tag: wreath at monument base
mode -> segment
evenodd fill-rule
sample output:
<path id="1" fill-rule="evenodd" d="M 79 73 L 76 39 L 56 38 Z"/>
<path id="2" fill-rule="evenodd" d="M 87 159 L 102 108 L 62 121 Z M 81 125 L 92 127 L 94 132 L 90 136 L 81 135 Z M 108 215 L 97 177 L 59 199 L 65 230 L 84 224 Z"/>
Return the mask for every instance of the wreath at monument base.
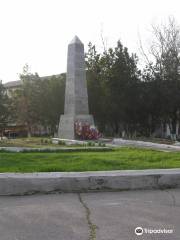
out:
<path id="1" fill-rule="evenodd" d="M 83 140 L 96 140 L 100 138 L 101 136 L 100 132 L 98 130 L 95 126 L 91 125 L 88 123 L 83 123 L 79 121 L 77 121 L 74 123 L 74 127 L 75 133 L 76 138 Z"/>

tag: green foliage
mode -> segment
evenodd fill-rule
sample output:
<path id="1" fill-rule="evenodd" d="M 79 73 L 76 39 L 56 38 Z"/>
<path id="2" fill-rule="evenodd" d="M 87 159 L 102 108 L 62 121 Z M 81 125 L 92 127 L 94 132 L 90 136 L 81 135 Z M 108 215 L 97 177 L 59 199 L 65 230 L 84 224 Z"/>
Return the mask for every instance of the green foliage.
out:
<path id="1" fill-rule="evenodd" d="M 129 148 L 121 148 L 111 151 L 101 152 L 96 150 L 92 152 L 94 150 L 86 150 L 73 152 L 72 153 L 70 149 L 69 152 L 50 153 L 46 152 L 32 153 L 5 153 L 1 152 L 0 157 L 0 172 L 42 172 L 61 171 L 65 172 L 74 171 L 92 171 L 115 170 L 142 169 L 147 169 L 180 168 L 180 157 L 179 153 L 174 152 L 170 153 L 141 149 Z"/>
<path id="2" fill-rule="evenodd" d="M 101 142 L 99 142 L 98 145 L 100 147 L 106 147 L 106 144 Z"/>
<path id="3" fill-rule="evenodd" d="M 180 121 L 180 33 L 179 27 L 175 24 L 174 20 L 170 19 L 168 26 L 154 27 L 155 43 L 151 46 L 155 59 L 154 63 L 149 61 L 147 66 L 140 72 L 137 67 L 138 57 L 134 54 L 130 55 L 127 48 L 119 41 L 114 49 L 111 48 L 101 54 L 97 52 L 95 46 L 90 43 L 88 53 L 86 54 L 88 89 L 89 95 L 90 111 L 95 117 L 96 122 L 100 130 L 107 135 L 118 136 L 129 138 L 135 138 L 139 136 L 144 136 L 151 137 L 154 133 L 159 137 L 167 137 L 164 135 L 167 124 L 169 126 L 171 134 L 176 136 L 172 139 L 176 140 L 177 129 L 177 125 Z"/>
<path id="4" fill-rule="evenodd" d="M 32 128 L 39 126 L 49 127 L 52 135 L 57 131 L 57 127 L 59 120 L 59 116 L 63 113 L 64 99 L 65 74 L 63 74 L 56 76 L 40 78 L 37 74 L 32 74 L 28 72 L 28 67 L 26 64 L 25 71 L 19 76 L 22 82 L 22 86 L 13 93 L 12 98 L 12 104 L 11 109 L 12 107 L 13 117 L 14 121 L 23 125 L 27 126 L 29 132 L 29 136 L 31 136 Z"/>
<path id="5" fill-rule="evenodd" d="M 151 48 L 154 58 L 154 63 L 149 61 L 146 67 L 141 71 L 137 68 L 138 62 L 138 57 L 134 54 L 130 54 L 127 48 L 119 40 L 115 48 L 110 48 L 101 53 L 97 51 L 95 45 L 89 43 L 86 55 L 87 77 L 89 104 L 90 113 L 94 116 L 96 125 L 100 131 L 106 135 L 130 138 L 135 138 L 141 136 L 151 137 L 155 132 L 158 137 L 165 137 L 163 134 L 167 125 L 169 126 L 172 135 L 177 135 L 177 125 L 180 121 L 180 28 L 175 24 L 174 20 L 170 19 L 168 26 L 154 27 L 154 31 L 155 41 Z M 23 73 L 20 76 L 22 83 L 22 88 L 14 92 L 11 107 L 11 117 L 16 122 L 26 125 L 31 136 L 32 127 L 43 126 L 49 128 L 52 136 L 56 132 L 60 116 L 64 110 L 65 74 L 48 78 L 47 77 L 41 78 L 36 74 L 29 73 L 28 65 L 25 65 Z M 0 117 L 6 119 L 7 114 L 5 100 L 3 93 L 2 86 L 0 86 Z"/>
<path id="6" fill-rule="evenodd" d="M 95 143 L 93 142 L 88 142 L 87 145 L 88 146 L 93 147 L 91 146 L 95 146 Z"/>
<path id="7" fill-rule="evenodd" d="M 172 139 L 176 141 L 177 129 L 177 125 L 180 119 L 180 55 L 180 29 L 173 17 L 170 17 L 167 23 L 159 25 L 153 26 L 153 42 L 150 47 L 152 55 L 154 59 L 154 63 L 149 62 L 147 67 L 144 70 L 142 77 L 146 82 L 144 85 L 145 89 L 143 99 L 147 102 L 147 106 L 142 107 L 146 113 L 146 130 L 148 124 L 149 131 L 151 132 L 159 125 L 160 127 L 165 129 L 166 125 L 169 126 Z M 160 137 L 163 137 L 162 133 Z"/>
<path id="8" fill-rule="evenodd" d="M 1 137 L 2 135 L 3 130 L 7 124 L 9 117 L 10 112 L 9 109 L 9 100 L 6 94 L 5 88 L 3 86 L 1 81 L 0 84 L 0 127 Z"/>
<path id="9" fill-rule="evenodd" d="M 59 76 L 53 76 L 49 79 L 44 79 L 39 82 L 39 86 L 41 90 L 38 98 L 39 100 L 39 108 L 40 121 L 43 126 L 50 126 L 51 128 L 52 134 L 57 131 L 57 126 L 59 122 L 60 113 L 61 114 L 63 114 L 64 108 L 64 102 L 65 82 L 65 75 L 63 74 Z"/>
<path id="10" fill-rule="evenodd" d="M 130 56 L 126 47 L 123 47 L 122 43 L 119 40 L 115 49 L 110 48 L 110 49 L 102 54 L 98 54 L 95 47 L 90 42 L 88 53 L 86 54 L 87 70 L 88 89 L 90 106 L 90 112 L 94 115 L 100 130 L 105 132 L 106 128 L 112 129 L 112 134 L 119 134 L 121 129 L 128 128 L 132 124 L 134 129 L 136 124 L 137 120 L 136 106 L 138 106 L 138 88 L 138 84 L 140 81 L 140 72 L 137 67 L 137 57 L 134 53 Z"/>
<path id="11" fill-rule="evenodd" d="M 63 140 L 59 141 L 58 140 L 58 144 L 64 146 L 66 145 L 65 141 L 61 141 Z"/>

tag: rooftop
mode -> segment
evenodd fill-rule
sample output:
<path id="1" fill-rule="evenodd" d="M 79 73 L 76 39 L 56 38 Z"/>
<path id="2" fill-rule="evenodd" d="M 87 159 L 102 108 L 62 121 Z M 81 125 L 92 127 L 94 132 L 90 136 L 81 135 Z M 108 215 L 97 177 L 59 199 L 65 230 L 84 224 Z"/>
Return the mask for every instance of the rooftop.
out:
<path id="1" fill-rule="evenodd" d="M 10 81 L 6 83 L 5 83 L 2 85 L 6 88 L 13 88 L 20 87 L 22 83 L 21 80 L 16 80 L 18 81 Z M 41 80 L 47 80 L 54 76 L 57 77 L 61 76 L 63 74 L 55 74 L 57 75 L 53 75 L 40 77 Z"/>
<path id="2" fill-rule="evenodd" d="M 18 81 L 11 81 L 4 84 L 3 84 L 5 88 L 17 87 L 21 86 L 22 82 L 21 84 L 21 80 L 16 80 Z"/>

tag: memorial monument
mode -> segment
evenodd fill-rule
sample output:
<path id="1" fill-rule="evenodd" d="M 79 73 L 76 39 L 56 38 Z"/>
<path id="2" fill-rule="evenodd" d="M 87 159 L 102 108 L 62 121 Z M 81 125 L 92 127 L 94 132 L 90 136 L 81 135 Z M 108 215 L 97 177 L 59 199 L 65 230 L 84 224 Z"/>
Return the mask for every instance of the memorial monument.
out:
<path id="1" fill-rule="evenodd" d="M 77 121 L 84 124 L 94 125 L 94 120 L 92 115 L 89 115 L 88 99 L 87 90 L 86 74 L 85 69 L 84 48 L 83 44 L 77 36 L 75 36 L 68 46 L 67 66 L 66 83 L 65 94 L 65 98 L 64 115 L 61 115 L 60 118 L 58 133 L 58 137 L 62 139 L 76 139 L 74 128 L 74 126 Z"/>

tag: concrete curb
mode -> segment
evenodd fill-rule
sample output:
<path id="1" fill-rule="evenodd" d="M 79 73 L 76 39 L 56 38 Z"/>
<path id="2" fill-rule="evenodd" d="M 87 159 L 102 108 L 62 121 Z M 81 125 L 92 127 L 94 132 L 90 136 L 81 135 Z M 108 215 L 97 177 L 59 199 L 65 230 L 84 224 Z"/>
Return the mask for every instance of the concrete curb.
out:
<path id="1" fill-rule="evenodd" d="M 18 153 L 20 152 L 25 153 L 29 153 L 33 152 L 37 153 L 38 152 L 42 152 L 46 153 L 53 152 L 85 152 L 89 151 L 87 152 L 99 151 L 97 152 L 104 151 L 112 151 L 113 149 L 113 147 L 111 146 L 104 147 L 96 146 L 91 146 L 93 147 L 88 146 L 86 147 L 67 147 L 57 148 L 53 147 L 45 148 L 39 148 L 21 147 L 0 147 L 0 151 L 7 152 L 13 152 Z"/>
<path id="2" fill-rule="evenodd" d="M 62 173 L 58 172 L 50 173 L 0 173 L 0 195 L 22 195 L 38 193 L 65 192 L 77 192 L 100 191 L 115 191 L 124 190 L 147 189 L 155 189 L 176 188 L 180 188 L 180 169 L 160 169 L 156 170 L 135 170 L 115 171 L 111 171 L 83 172 L 78 172 Z"/>

